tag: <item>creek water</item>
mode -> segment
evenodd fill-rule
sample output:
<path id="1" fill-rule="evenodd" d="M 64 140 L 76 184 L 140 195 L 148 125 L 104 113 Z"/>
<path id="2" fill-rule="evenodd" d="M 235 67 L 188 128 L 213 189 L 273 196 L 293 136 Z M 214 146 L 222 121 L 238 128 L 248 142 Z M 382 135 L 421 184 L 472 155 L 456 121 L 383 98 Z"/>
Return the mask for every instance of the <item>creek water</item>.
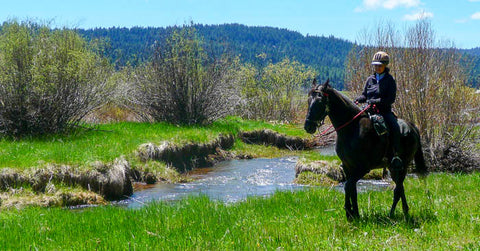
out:
<path id="1" fill-rule="evenodd" d="M 229 203 L 245 199 L 249 196 L 267 196 L 278 190 L 288 190 L 292 191 L 303 187 L 302 185 L 294 184 L 296 157 L 290 157 L 286 158 L 266 159 L 235 160 L 225 161 L 210 168 L 200 168 L 190 172 L 190 176 L 195 179 L 193 182 L 172 184 L 156 184 L 149 188 L 136 191 L 128 200 L 122 201 L 130 207 L 136 207 L 140 206 L 146 202 L 154 200 L 162 200 L 167 201 L 178 200 L 186 196 L 193 195 L 205 195 L 215 200 L 220 200 Z"/>
<path id="2" fill-rule="evenodd" d="M 283 157 L 285 158 L 263 159 L 235 160 L 225 161 L 210 168 L 202 168 L 196 169 L 188 174 L 195 180 L 193 182 L 185 183 L 167 184 L 161 183 L 137 189 L 129 199 L 124 200 L 118 203 L 134 208 L 141 206 L 148 202 L 157 200 L 168 201 L 173 201 L 178 200 L 187 196 L 205 195 L 214 200 L 218 200 L 230 203 L 243 200 L 250 196 L 267 196 L 277 191 L 292 191 L 304 188 L 305 186 L 293 183 L 295 176 L 295 167 L 298 157 Z M 384 181 L 369 181 L 361 180 L 358 184 L 358 189 L 360 192 L 368 190 L 381 190 L 388 189 L 391 183 Z M 334 147 L 319 149 L 319 153 L 325 155 L 335 155 Z M 343 183 L 333 188 L 343 192 Z"/>

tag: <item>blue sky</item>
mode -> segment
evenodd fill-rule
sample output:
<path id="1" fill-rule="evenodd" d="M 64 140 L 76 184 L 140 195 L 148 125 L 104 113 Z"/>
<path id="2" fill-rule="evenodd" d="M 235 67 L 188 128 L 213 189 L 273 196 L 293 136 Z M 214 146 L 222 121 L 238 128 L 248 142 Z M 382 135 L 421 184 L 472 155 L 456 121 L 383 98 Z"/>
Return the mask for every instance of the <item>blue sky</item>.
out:
<path id="1" fill-rule="evenodd" d="M 192 21 L 196 23 L 211 24 L 237 23 L 255 26 L 269 26 L 289 29 L 303 34 L 333 36 L 353 41 L 357 39 L 362 30 L 374 28 L 379 22 L 392 22 L 400 29 L 415 21 L 421 13 L 430 19 L 438 39 L 453 41 L 458 48 L 480 47 L 480 0 L 330 0 L 326 1 L 316 0 L 239 0 L 235 1 L 223 0 L 81 0 L 74 1 L 64 0 L 0 0 L 0 18 L 1 22 L 14 18 L 21 20 L 32 18 L 42 21 L 53 20 L 54 25 L 83 28 L 104 27 L 127 27 L 140 26 L 161 27 L 186 24 Z"/>

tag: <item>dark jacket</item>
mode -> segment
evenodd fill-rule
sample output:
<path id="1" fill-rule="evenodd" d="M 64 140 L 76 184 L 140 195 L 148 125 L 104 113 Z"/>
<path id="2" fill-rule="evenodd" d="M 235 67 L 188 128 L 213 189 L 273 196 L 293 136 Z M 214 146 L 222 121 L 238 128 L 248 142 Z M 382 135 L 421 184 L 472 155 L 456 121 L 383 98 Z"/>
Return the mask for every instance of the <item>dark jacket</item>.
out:
<path id="1" fill-rule="evenodd" d="M 392 106 L 395 100 L 396 96 L 396 88 L 397 90 L 395 79 L 389 74 L 389 70 L 387 67 L 385 70 L 385 76 L 379 81 L 376 80 L 376 75 L 375 73 L 367 78 L 366 83 L 364 89 L 362 93 L 356 100 L 360 103 L 365 103 L 376 104 L 380 112 L 380 113 L 384 113 L 391 112 Z"/>

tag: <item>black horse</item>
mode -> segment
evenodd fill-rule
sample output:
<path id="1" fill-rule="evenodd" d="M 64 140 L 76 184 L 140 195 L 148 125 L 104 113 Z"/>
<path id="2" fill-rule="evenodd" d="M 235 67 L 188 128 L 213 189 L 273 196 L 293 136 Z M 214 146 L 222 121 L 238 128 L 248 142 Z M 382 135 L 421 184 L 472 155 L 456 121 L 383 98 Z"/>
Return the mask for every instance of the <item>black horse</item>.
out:
<path id="1" fill-rule="evenodd" d="M 309 108 L 304 127 L 307 132 L 313 134 L 328 114 L 332 124 L 337 131 L 336 152 L 342 162 L 342 167 L 346 176 L 345 191 L 345 205 L 346 215 L 349 220 L 359 217 L 356 182 L 371 170 L 388 166 L 393 156 L 393 150 L 389 142 L 388 136 L 378 136 L 368 115 L 364 112 L 348 98 L 330 86 L 328 81 L 322 85 L 317 85 L 315 79 L 308 97 Z M 406 217 L 409 210 L 406 199 L 403 184 L 409 164 L 414 158 L 417 173 L 426 175 L 427 171 L 421 147 L 419 131 L 414 124 L 398 119 L 401 133 L 401 149 L 398 150 L 400 157 L 403 161 L 403 167 L 397 168 L 388 167 L 392 178 L 395 184 L 393 204 L 390 211 L 390 217 L 394 214 L 397 203 L 401 198 L 403 211 Z"/>

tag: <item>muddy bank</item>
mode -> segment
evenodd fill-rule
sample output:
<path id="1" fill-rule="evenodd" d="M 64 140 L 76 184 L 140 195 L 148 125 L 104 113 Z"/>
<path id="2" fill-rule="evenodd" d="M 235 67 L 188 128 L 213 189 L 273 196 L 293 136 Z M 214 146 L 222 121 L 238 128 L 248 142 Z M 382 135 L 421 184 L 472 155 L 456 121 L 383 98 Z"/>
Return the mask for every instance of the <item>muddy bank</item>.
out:
<path id="1" fill-rule="evenodd" d="M 228 157 L 228 153 L 225 150 L 231 149 L 235 141 L 234 135 L 222 135 L 211 143 L 191 143 L 184 145 L 177 145 L 167 142 L 163 142 L 158 145 L 150 143 L 140 145 L 137 151 L 137 155 L 140 160 L 144 162 L 151 160 L 157 161 L 161 161 L 175 168 L 179 173 L 184 173 L 193 169 L 193 168 L 213 166 L 215 162 L 227 157 Z"/>
<path id="2" fill-rule="evenodd" d="M 12 189 L 6 192 L 0 192 L 0 208 L 15 208 L 20 209 L 29 206 L 52 207 L 66 207 L 82 205 L 104 205 L 108 204 L 104 198 L 95 192 L 87 191 L 72 191 L 59 189 L 56 191 L 54 186 L 50 186 L 52 191 L 45 192 L 40 194 L 26 189 Z"/>
<path id="3" fill-rule="evenodd" d="M 311 149 L 318 145 L 318 141 L 310 139 L 304 139 L 297 137 L 292 137 L 284 135 L 269 129 L 259 130 L 248 132 L 243 132 L 239 133 L 239 136 L 242 141 L 249 144 L 262 144 L 267 145 L 274 146 L 281 149 L 298 150 L 304 150 Z"/>
<path id="4" fill-rule="evenodd" d="M 51 164 L 41 168 L 34 168 L 21 171 L 13 169 L 7 168 L 0 170 L 0 191 L 6 192 L 25 187 L 31 188 L 34 193 L 39 194 L 50 192 L 51 188 L 59 185 L 73 187 L 79 186 L 88 191 L 94 192 L 109 200 L 119 199 L 126 195 L 130 195 L 134 192 L 130 178 L 130 164 L 123 158 L 118 158 L 112 163 L 107 164 L 99 162 L 94 163 L 92 167 L 86 168 L 82 168 L 65 165 L 55 165 Z"/>
<path id="5" fill-rule="evenodd" d="M 340 165 L 340 161 L 318 161 L 308 162 L 299 160 L 295 167 L 295 183 L 309 185 L 314 185 L 333 186 L 345 181 L 346 179 L 345 175 Z M 363 177 L 363 179 L 370 180 L 380 180 L 385 178 L 388 176 L 384 169 L 376 169 L 371 171 Z"/>
<path id="6" fill-rule="evenodd" d="M 345 176 L 343 171 L 338 161 L 320 161 L 306 162 L 299 159 L 295 167 L 295 183 L 301 184 L 316 185 L 322 185 L 327 186 L 336 185 L 340 182 L 345 181 Z"/>

